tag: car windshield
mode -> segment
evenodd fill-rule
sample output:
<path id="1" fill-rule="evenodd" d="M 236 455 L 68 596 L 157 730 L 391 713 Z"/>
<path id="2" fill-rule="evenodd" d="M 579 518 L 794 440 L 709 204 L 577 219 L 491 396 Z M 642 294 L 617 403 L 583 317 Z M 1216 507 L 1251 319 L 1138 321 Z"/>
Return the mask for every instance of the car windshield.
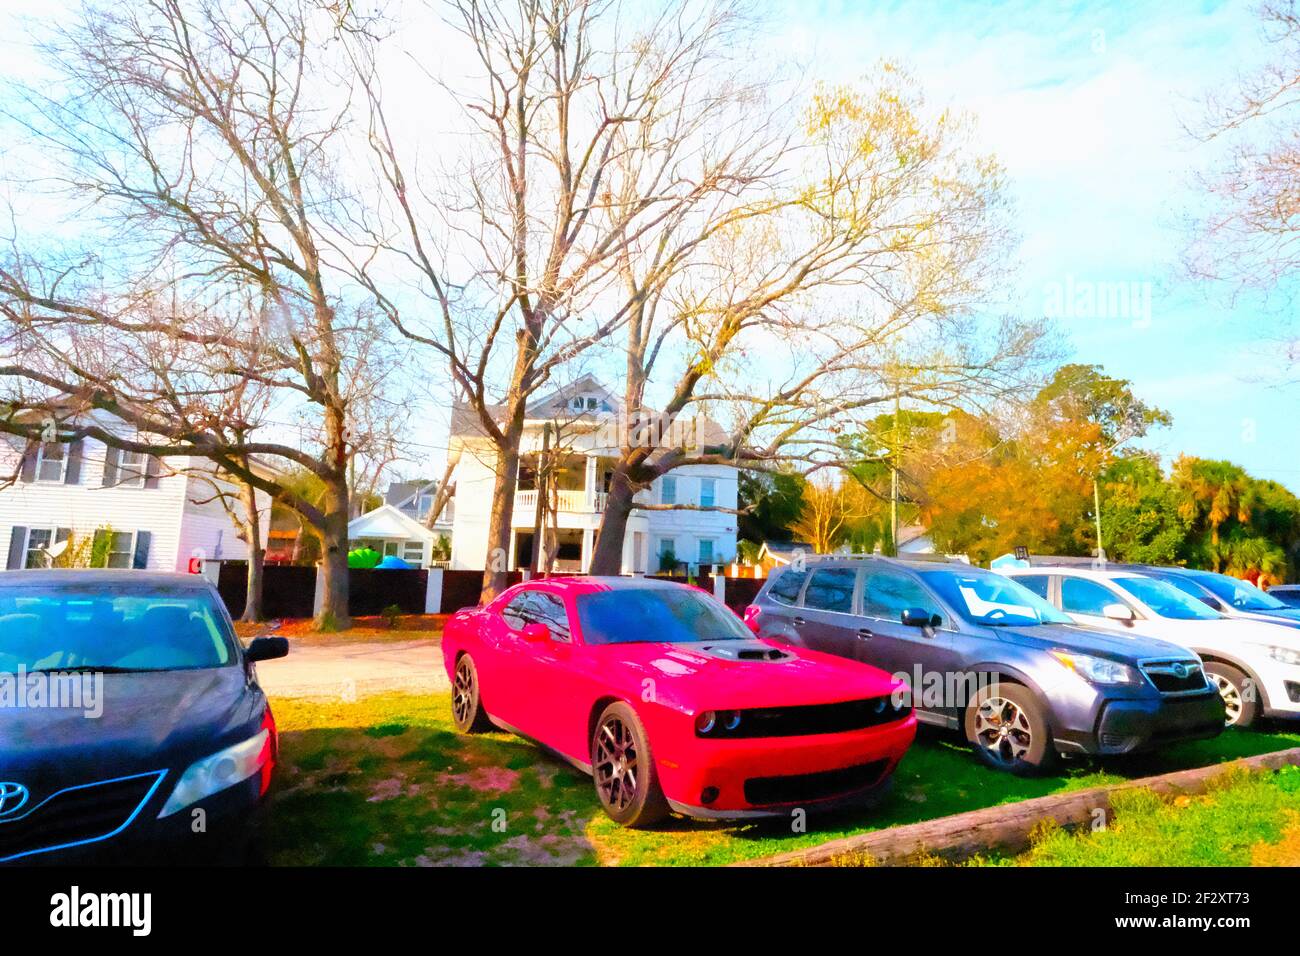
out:
<path id="1" fill-rule="evenodd" d="M 638 643 L 645 642 L 680 643 L 753 639 L 753 635 L 732 612 L 706 596 L 689 589 L 619 588 L 615 590 L 578 595 L 576 606 L 583 639 L 586 644 Z"/>
<path id="2" fill-rule="evenodd" d="M 1284 609 L 1288 607 L 1285 603 L 1269 595 L 1253 585 L 1226 575 L 1214 573 L 1197 574 L 1193 579 L 1210 591 L 1218 598 L 1237 610 L 1258 610 L 1263 611 Z"/>
<path id="3" fill-rule="evenodd" d="M 1220 614 L 1199 600 L 1177 589 L 1164 581 L 1142 576 L 1124 576 L 1112 579 L 1116 585 L 1145 604 L 1157 615 L 1163 618 L 1178 620 L 1209 620 L 1221 618 Z"/>
<path id="4" fill-rule="evenodd" d="M 1013 580 L 997 574 L 944 570 L 922 571 L 921 576 L 958 614 L 971 623 L 993 626 L 1035 626 L 1041 624 L 1069 624 L 1071 619 L 1057 610 L 1045 600 Z"/>
<path id="5" fill-rule="evenodd" d="M 0 674 L 48 670 L 159 671 L 220 667 L 235 661 L 233 639 L 225 619 L 208 593 L 190 588 L 108 584 L 88 586 L 31 586 L 0 589 Z"/>

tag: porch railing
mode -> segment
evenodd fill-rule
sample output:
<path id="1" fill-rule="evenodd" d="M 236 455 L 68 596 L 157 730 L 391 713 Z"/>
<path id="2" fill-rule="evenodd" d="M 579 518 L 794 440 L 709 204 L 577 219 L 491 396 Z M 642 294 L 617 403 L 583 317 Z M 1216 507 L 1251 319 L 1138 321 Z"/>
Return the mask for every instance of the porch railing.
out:
<path id="1" fill-rule="evenodd" d="M 589 498 L 586 490 L 561 490 L 556 492 L 553 501 L 560 513 L 590 514 L 604 512 L 607 496 L 606 492 L 596 492 Z M 514 509 L 516 514 L 534 512 L 537 506 L 537 490 L 521 490 L 516 492 Z"/>

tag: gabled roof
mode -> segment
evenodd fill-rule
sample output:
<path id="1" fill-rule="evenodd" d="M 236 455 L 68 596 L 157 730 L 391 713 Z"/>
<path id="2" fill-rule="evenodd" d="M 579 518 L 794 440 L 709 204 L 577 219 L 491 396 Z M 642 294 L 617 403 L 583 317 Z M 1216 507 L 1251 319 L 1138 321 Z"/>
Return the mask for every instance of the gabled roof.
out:
<path id="1" fill-rule="evenodd" d="M 353 539 L 366 537 L 416 539 L 433 542 L 438 534 L 391 504 L 384 504 L 351 520 L 348 526 L 349 538 Z"/>

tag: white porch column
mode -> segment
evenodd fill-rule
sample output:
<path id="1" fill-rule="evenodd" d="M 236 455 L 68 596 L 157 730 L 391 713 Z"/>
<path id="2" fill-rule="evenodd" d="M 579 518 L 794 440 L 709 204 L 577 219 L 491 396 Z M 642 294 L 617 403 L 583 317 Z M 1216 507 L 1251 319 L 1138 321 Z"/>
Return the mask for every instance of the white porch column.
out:
<path id="1" fill-rule="evenodd" d="M 597 490 L 598 474 L 598 460 L 596 456 L 590 455 L 585 458 L 585 473 L 584 482 L 585 504 L 588 511 L 594 511 Z"/>
<path id="2" fill-rule="evenodd" d="M 427 577 L 425 601 L 425 614 L 437 614 L 441 612 L 441 607 L 443 584 L 443 576 L 444 572 L 442 568 L 429 568 Z"/>
<path id="3" fill-rule="evenodd" d="M 590 565 L 593 554 L 594 546 L 594 530 L 590 528 L 584 528 L 582 534 L 582 548 L 581 569 L 582 573 L 589 573 Z"/>

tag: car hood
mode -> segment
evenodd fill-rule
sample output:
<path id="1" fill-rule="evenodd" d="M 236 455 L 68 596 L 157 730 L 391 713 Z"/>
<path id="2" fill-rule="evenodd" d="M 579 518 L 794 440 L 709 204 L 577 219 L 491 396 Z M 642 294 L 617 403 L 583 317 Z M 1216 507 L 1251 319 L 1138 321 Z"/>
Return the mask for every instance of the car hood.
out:
<path id="1" fill-rule="evenodd" d="M 1111 630 L 1073 624 L 1045 624 L 1028 627 L 1002 627 L 993 629 L 1000 638 L 1017 644 L 1045 649 L 1059 647 L 1085 653 L 1093 653 L 1118 659 L 1137 660 L 1152 658 L 1188 657 L 1188 649 L 1182 645 L 1126 630 Z"/>
<path id="2" fill-rule="evenodd" d="M 34 795 L 105 779 L 158 770 L 183 771 L 190 763 L 258 732 L 265 708 L 265 698 L 259 688 L 248 680 L 241 666 L 200 670 L 98 675 L 99 699 L 94 706 L 63 709 L 47 707 L 0 707 L 0 780 L 22 782 Z M 84 715 L 102 708 L 98 717 Z"/>
<path id="3" fill-rule="evenodd" d="M 1233 616 L 1249 620 L 1256 620 L 1268 623 L 1278 623 L 1300 628 L 1300 609 L 1288 608 L 1284 609 L 1265 609 L 1261 610 L 1253 609 L 1237 611 Z"/>
<path id="4" fill-rule="evenodd" d="M 1226 648 L 1246 642 L 1258 645 L 1280 646 L 1300 651 L 1300 630 L 1283 621 L 1270 621 L 1237 617 L 1225 617 L 1220 619 L 1207 620 L 1166 622 L 1177 625 L 1177 631 L 1169 631 L 1192 647 L 1221 647 Z"/>
<path id="5" fill-rule="evenodd" d="M 636 694 L 642 693 L 645 679 L 653 680 L 657 701 L 692 712 L 702 709 L 731 709 L 804 705 L 862 699 L 890 694 L 901 684 L 879 668 L 825 654 L 756 639 L 680 644 L 658 643 L 633 643 L 602 646 L 596 650 L 615 659 L 634 678 Z"/>

